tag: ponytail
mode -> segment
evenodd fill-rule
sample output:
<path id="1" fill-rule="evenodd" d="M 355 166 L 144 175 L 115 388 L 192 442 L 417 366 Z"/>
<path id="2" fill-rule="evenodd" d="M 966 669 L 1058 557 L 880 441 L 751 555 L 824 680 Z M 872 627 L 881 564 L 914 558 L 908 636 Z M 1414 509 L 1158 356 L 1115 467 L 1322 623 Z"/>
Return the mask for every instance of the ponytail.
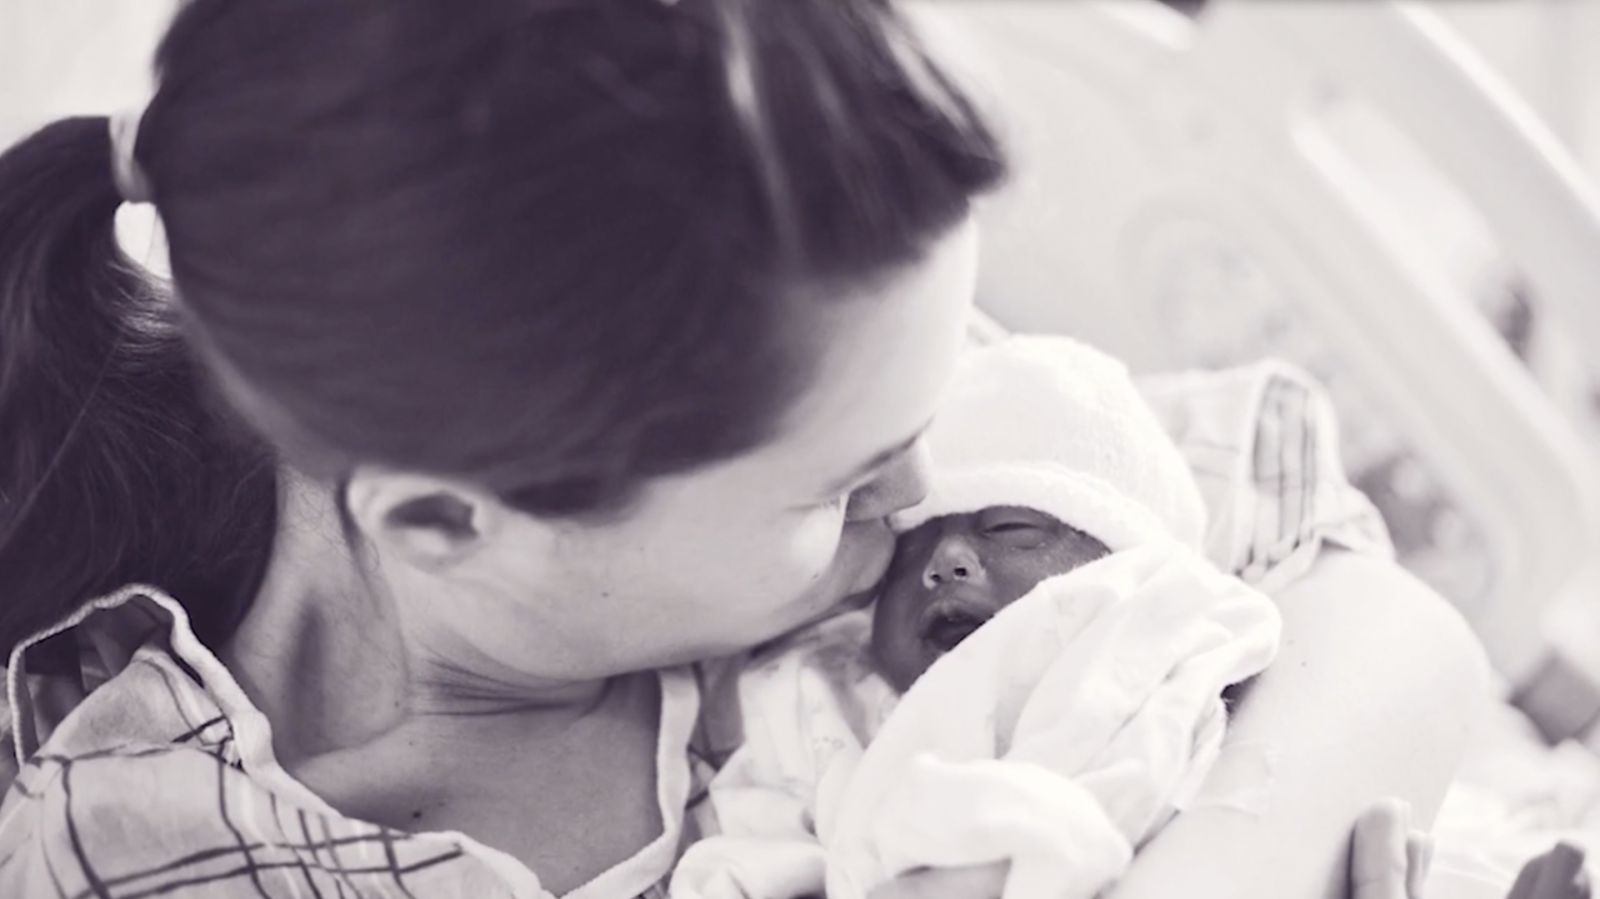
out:
<path id="1" fill-rule="evenodd" d="M 63 120 L 49 125 L 0 155 L 0 660 L 21 640 L 52 624 L 87 600 L 131 581 L 159 585 L 184 603 L 202 640 L 216 646 L 232 632 L 259 584 L 276 524 L 276 481 L 273 455 L 208 396 L 202 370 L 181 340 L 171 300 L 117 246 L 114 216 L 121 202 L 113 177 L 108 121 L 100 117 Z"/>

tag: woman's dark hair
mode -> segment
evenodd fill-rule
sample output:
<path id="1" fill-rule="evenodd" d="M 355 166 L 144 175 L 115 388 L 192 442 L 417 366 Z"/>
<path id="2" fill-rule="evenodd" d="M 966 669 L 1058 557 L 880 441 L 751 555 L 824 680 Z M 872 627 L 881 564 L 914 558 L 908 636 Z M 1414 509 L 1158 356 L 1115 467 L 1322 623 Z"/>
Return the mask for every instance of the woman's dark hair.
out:
<path id="1" fill-rule="evenodd" d="M 885 0 L 273 0 L 192 0 L 179 15 L 157 55 L 159 86 L 139 129 L 136 155 L 166 229 L 176 298 L 165 298 L 116 249 L 111 221 L 118 205 L 104 118 L 56 122 L 0 156 L 0 649 L 123 581 L 151 581 L 184 600 L 209 643 L 224 640 L 254 592 L 274 530 L 275 460 L 332 479 L 365 462 L 465 479 L 536 515 L 592 515 L 622 509 L 644 481 L 736 454 L 765 440 L 806 372 L 784 338 L 800 297 L 829 296 L 913 262 L 1004 175 L 1002 147 L 971 100 L 925 53 L 910 24 Z"/>
<path id="2" fill-rule="evenodd" d="M 186 599 L 198 634 L 214 638 L 230 629 L 243 608 L 238 592 L 264 564 L 277 513 L 272 453 L 205 396 L 201 372 L 182 344 L 169 298 L 117 248 L 113 216 L 121 201 L 112 177 L 107 123 L 103 117 L 56 122 L 0 157 L 0 648 L 5 650 L 93 595 L 131 581 L 158 583 Z"/>

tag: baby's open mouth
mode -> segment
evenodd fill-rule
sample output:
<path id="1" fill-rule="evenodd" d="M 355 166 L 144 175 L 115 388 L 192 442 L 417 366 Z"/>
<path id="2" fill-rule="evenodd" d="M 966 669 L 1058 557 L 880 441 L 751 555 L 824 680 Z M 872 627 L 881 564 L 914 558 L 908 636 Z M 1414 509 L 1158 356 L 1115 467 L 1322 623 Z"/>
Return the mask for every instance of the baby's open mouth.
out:
<path id="1" fill-rule="evenodd" d="M 942 652 L 948 652 L 982 626 L 990 616 L 970 609 L 956 606 L 934 609 L 925 618 L 920 629 L 922 640 Z"/>

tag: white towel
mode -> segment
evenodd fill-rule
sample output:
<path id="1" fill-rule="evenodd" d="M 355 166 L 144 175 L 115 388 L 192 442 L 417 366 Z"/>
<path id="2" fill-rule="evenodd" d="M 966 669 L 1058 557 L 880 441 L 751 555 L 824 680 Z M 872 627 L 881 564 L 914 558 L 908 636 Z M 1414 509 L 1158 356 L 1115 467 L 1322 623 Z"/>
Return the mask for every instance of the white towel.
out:
<path id="1" fill-rule="evenodd" d="M 1115 554 L 1041 583 L 941 659 L 889 710 L 883 681 L 864 675 L 865 617 L 830 623 L 753 671 L 741 698 L 750 738 L 712 784 L 712 799 L 724 831 L 689 848 L 671 882 L 674 898 L 797 897 L 827 889 L 828 899 L 858 899 L 890 877 L 919 867 L 1011 862 L 1004 899 L 1092 897 L 1119 876 L 1137 847 L 1194 794 L 1217 756 L 1226 724 L 1220 691 L 1263 670 L 1276 652 L 1280 623 L 1271 601 L 1174 541 Z"/>

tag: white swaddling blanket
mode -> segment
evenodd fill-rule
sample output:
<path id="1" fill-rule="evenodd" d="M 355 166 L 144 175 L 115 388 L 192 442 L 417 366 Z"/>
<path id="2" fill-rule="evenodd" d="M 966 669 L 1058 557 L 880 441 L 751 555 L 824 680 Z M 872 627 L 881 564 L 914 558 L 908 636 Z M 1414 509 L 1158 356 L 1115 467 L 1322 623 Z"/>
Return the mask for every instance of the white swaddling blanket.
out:
<path id="1" fill-rule="evenodd" d="M 858 899 L 889 878 L 919 868 L 1010 861 L 1004 899 L 1092 897 L 1116 879 L 1137 848 L 1194 795 L 1219 754 L 1227 718 L 1220 691 L 1263 670 L 1276 653 L 1281 622 L 1271 600 L 1177 543 L 1123 551 L 1041 583 L 938 661 L 896 704 L 887 685 L 867 668 L 865 617 L 827 624 L 748 672 L 739 693 L 748 739 L 710 786 L 721 833 L 689 847 L 672 881 L 674 898 L 793 897 L 826 891 L 830 899 Z"/>

